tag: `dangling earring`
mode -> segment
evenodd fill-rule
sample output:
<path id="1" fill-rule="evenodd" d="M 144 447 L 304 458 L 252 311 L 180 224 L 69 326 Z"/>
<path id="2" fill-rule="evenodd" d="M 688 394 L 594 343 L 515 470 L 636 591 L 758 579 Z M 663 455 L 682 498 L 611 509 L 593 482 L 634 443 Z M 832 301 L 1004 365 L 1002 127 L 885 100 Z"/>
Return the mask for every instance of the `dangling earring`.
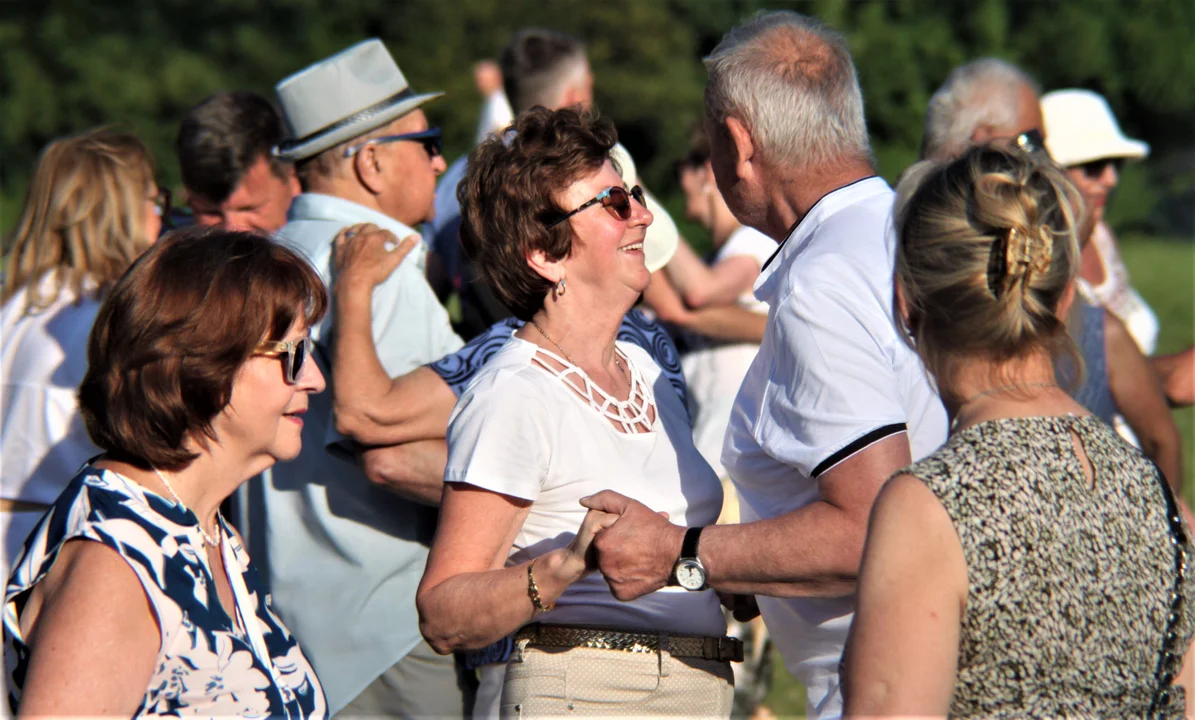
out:
<path id="1" fill-rule="evenodd" d="M 563 296 L 566 292 L 567 287 L 565 279 L 561 278 L 556 285 L 556 292 L 557 296 Z"/>

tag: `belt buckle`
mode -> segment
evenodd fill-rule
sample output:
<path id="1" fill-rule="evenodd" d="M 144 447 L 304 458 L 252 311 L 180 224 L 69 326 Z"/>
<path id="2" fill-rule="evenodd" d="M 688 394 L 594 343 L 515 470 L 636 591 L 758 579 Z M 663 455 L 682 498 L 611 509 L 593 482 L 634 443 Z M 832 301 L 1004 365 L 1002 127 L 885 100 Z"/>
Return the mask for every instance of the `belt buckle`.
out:
<path id="1" fill-rule="evenodd" d="M 706 637 L 703 642 L 703 653 L 707 659 L 712 659 L 721 662 L 742 662 L 744 658 L 742 641 L 732 637 Z"/>

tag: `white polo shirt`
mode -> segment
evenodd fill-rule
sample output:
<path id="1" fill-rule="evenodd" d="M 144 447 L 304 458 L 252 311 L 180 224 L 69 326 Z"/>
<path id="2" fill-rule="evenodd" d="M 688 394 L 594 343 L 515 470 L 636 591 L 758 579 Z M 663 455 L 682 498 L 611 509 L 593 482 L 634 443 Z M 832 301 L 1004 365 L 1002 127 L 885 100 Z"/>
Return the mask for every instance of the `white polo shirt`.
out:
<path id="1" fill-rule="evenodd" d="M 854 454 L 887 437 L 907 432 L 914 461 L 930 453 L 945 441 L 948 428 L 946 413 L 917 355 L 899 336 L 893 317 L 894 238 L 890 222 L 894 193 L 883 179 L 872 176 L 826 194 L 796 226 L 765 267 L 755 286 L 757 299 L 769 305 L 769 318 L 761 347 L 740 388 L 725 439 L 722 462 L 739 492 L 742 522 L 778 517 L 818 500 L 817 477 Z M 810 718 L 830 718 L 842 715 L 838 666 L 854 609 L 854 597 L 831 599 L 758 599 L 765 621 L 789 671 L 806 685 Z"/>

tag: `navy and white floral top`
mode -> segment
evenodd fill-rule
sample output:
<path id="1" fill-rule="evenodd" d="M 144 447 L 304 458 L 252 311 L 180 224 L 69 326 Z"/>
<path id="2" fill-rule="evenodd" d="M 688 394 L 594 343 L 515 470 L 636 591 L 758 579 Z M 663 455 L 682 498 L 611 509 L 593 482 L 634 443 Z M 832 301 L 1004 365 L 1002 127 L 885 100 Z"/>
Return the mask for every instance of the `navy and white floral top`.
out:
<path id="1" fill-rule="evenodd" d="M 162 636 L 157 665 L 134 717 L 223 716 L 301 718 L 324 718 L 328 714 L 324 694 L 312 667 L 287 629 L 270 608 L 270 600 L 238 537 L 221 518 L 221 546 L 238 618 L 231 619 L 220 602 L 195 514 L 112 471 L 86 466 L 63 492 L 27 540 L 6 588 L 3 620 L 8 699 L 15 716 L 30 656 L 19 626 L 28 591 L 47 574 L 67 540 L 86 539 L 102 543 L 120 554 L 138 577 L 156 615 Z"/>
<path id="2" fill-rule="evenodd" d="M 506 318 L 473 339 L 458 351 L 427 365 L 444 380 L 458 397 L 482 367 L 524 323 L 516 318 Z M 687 408 L 687 389 L 678 351 L 671 338 L 661 325 L 638 309 L 632 309 L 624 317 L 617 333 L 617 339 L 637 345 L 647 351 L 661 368 L 662 374 Z"/>

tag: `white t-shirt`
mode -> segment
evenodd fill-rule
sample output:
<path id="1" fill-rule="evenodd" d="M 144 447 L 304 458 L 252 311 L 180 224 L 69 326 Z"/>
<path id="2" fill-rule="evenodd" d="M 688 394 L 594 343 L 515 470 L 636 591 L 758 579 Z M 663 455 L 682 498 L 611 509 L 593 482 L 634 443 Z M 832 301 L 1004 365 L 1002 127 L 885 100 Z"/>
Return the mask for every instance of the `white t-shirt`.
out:
<path id="1" fill-rule="evenodd" d="M 696 447 L 720 476 L 725 475 L 720 456 L 733 405 L 741 383 L 758 350 L 756 343 L 707 342 L 697 335 L 691 345 L 695 348 L 683 356 L 682 363 L 690 395 L 690 411 L 694 420 L 693 433 Z M 713 265 L 736 256 L 752 257 L 761 269 L 778 249 L 776 241 L 755 229 L 744 226 L 733 232 L 715 255 Z M 746 291 L 739 299 L 737 304 L 747 310 L 761 314 L 768 313 L 768 304 L 756 299 L 752 291 Z"/>
<path id="2" fill-rule="evenodd" d="M 0 452 L 0 497 L 45 505 L 52 504 L 87 460 L 101 452 L 88 437 L 78 409 L 77 392 L 87 368 L 87 343 L 100 303 L 90 292 L 81 300 L 66 286 L 47 308 L 26 314 L 27 292 L 22 288 L 0 308 Z M 36 512 L 0 513 L 5 579 L 7 570 L 39 516 Z M 38 282 L 45 295 L 57 281 L 49 273 Z"/>
<path id="3" fill-rule="evenodd" d="M 868 177 L 825 195 L 791 233 L 756 281 L 756 297 L 770 306 L 768 325 L 759 352 L 742 384 L 727 432 L 722 461 L 738 491 L 743 522 L 785 515 L 818 499 L 817 478 L 843 460 L 886 437 L 907 432 L 914 461 L 942 445 L 948 431 L 946 413 L 916 353 L 900 338 L 892 316 L 894 247 L 890 218 L 894 195 L 884 179 Z M 806 685 L 809 717 L 826 718 L 842 715 L 838 666 L 853 613 L 854 599 L 758 598 L 768 629 L 790 671 Z"/>
<path id="4" fill-rule="evenodd" d="M 460 397 L 450 420 L 445 482 L 458 482 L 531 501 L 531 509 L 512 546 L 509 562 L 514 565 L 570 543 L 586 514 L 580 498 L 609 488 L 646 504 L 651 510 L 667 512 L 672 523 L 689 526 L 714 524 L 723 502 L 719 480 L 691 443 L 686 412 L 675 393 L 656 384 L 667 381 L 645 350 L 621 341 L 616 344 L 653 390 L 657 413 L 651 432 L 624 434 L 556 377 L 532 362 L 537 346 L 514 336 L 488 362 Z M 615 599 L 601 574 L 595 573 L 569 587 L 557 601 L 555 609 L 536 618 L 543 623 L 596 625 L 623 629 L 717 636 L 724 634 L 726 626 L 714 591 L 690 592 L 671 586 L 626 603 Z"/>
<path id="5" fill-rule="evenodd" d="M 100 452 L 86 434 L 78 408 L 77 392 L 87 368 L 87 347 L 89 334 L 101 303 L 90 294 L 79 300 L 69 287 L 64 287 L 55 302 L 41 310 L 26 314 L 27 294 L 22 288 L 0 310 L 0 330 L 2 341 L 0 376 L 0 449 L 0 483 L 3 498 L 51 505 L 84 463 Z M 51 288 L 55 279 L 48 275 L 41 280 L 41 288 Z"/>

